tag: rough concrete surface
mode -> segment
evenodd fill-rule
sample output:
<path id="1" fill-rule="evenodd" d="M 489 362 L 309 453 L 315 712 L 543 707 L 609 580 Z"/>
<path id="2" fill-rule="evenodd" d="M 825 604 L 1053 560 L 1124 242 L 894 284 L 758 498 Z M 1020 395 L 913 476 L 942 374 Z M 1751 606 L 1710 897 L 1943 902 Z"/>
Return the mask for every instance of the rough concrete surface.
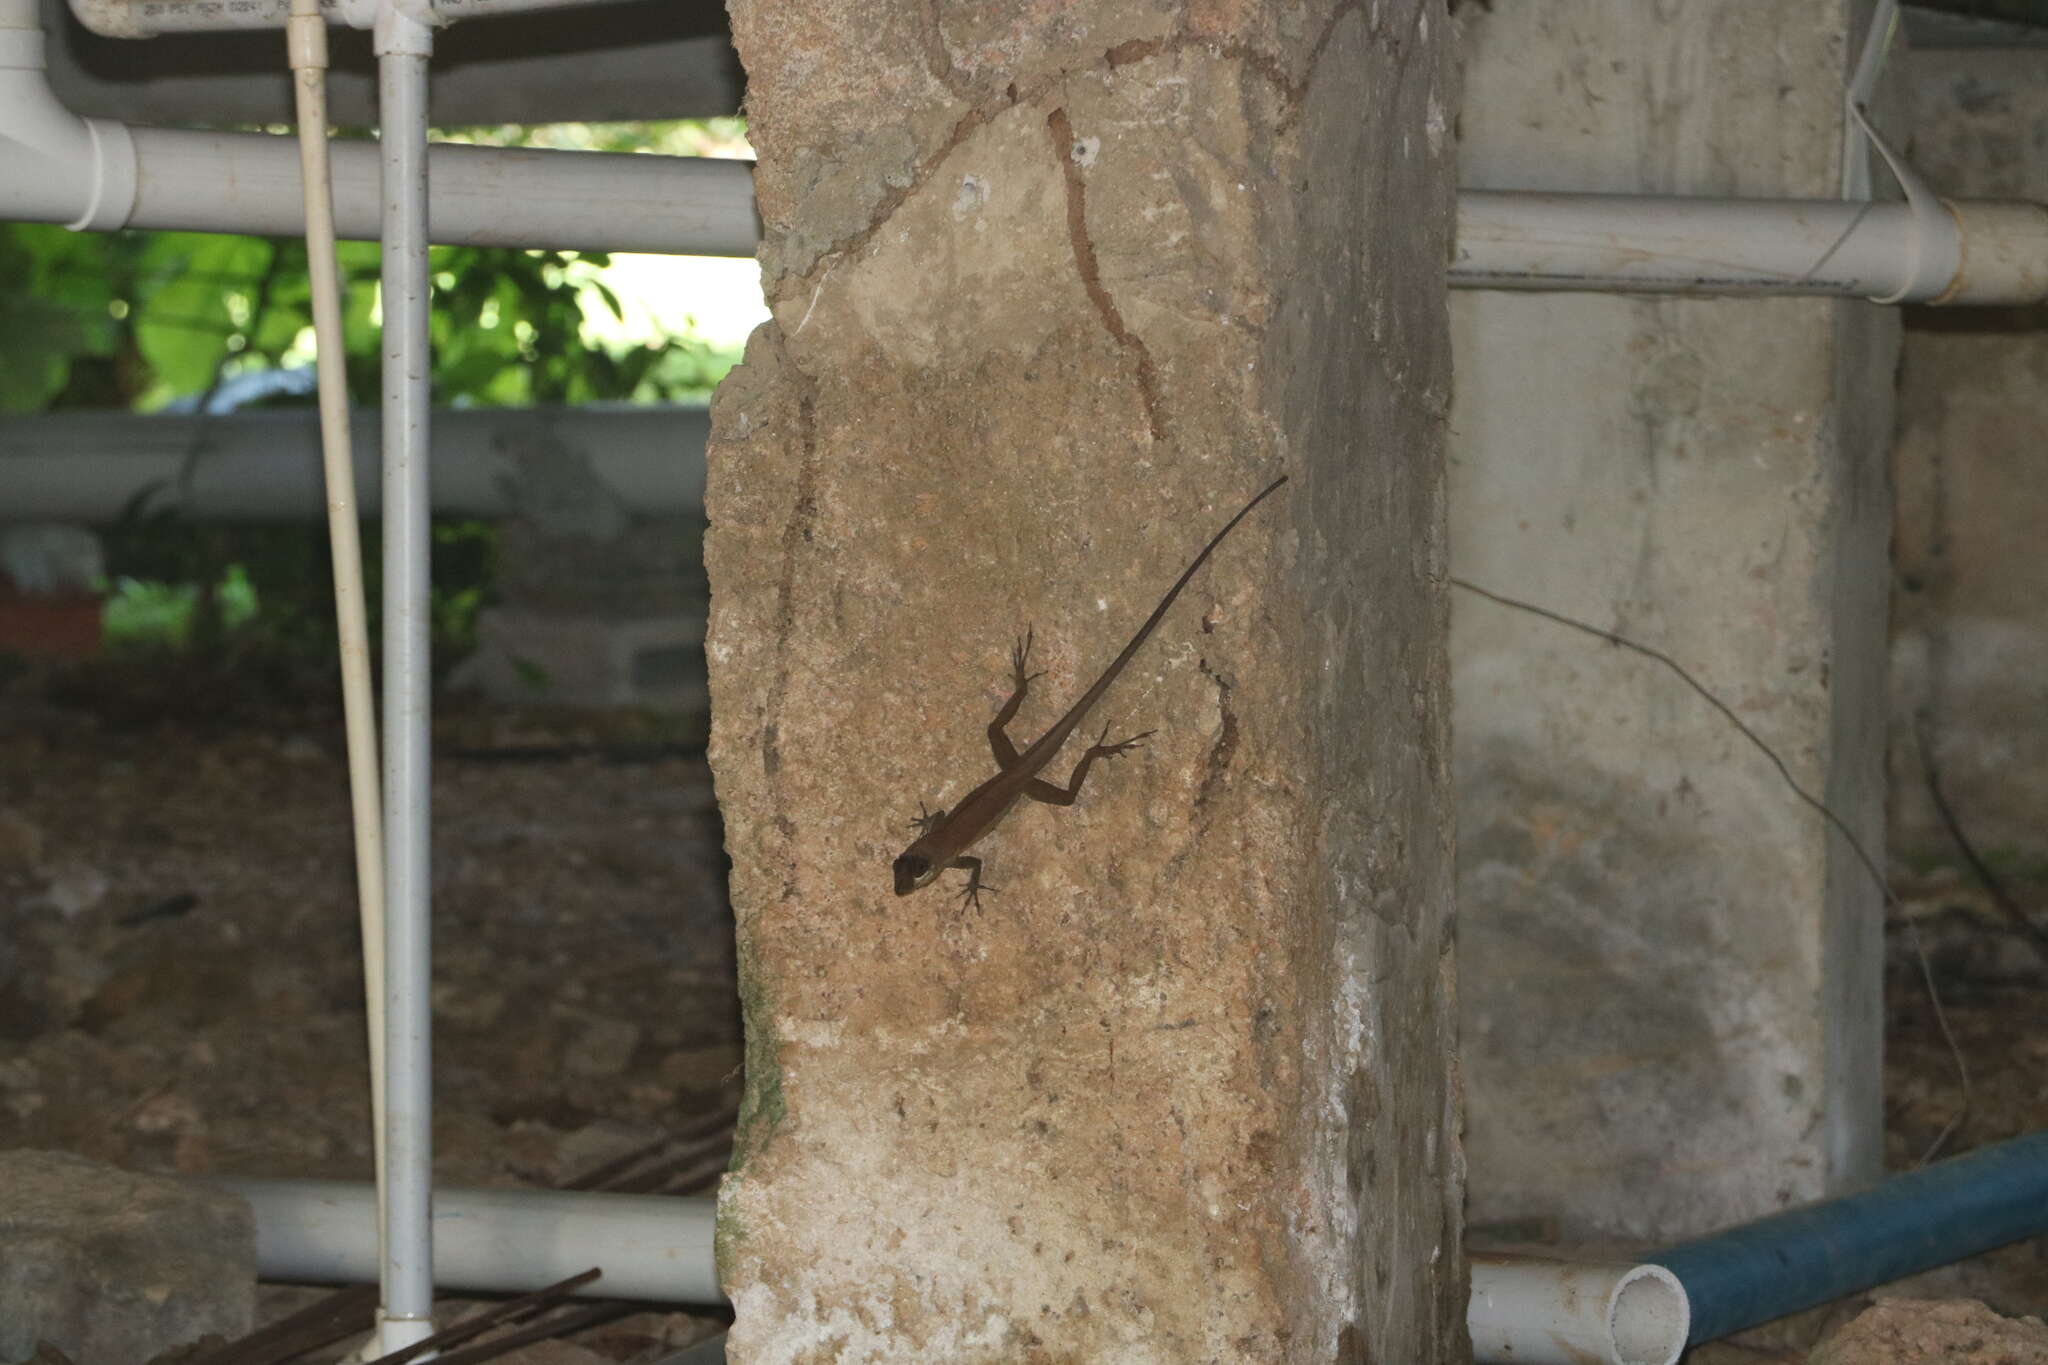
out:
<path id="1" fill-rule="evenodd" d="M 1366 5 L 741 3 L 733 22 L 748 81 L 771 321 L 717 396 L 709 461 L 713 763 L 731 851 L 750 1057 L 741 1153 L 721 1195 L 721 1253 L 737 1362 L 1453 1360 L 1464 1348 L 1451 986 L 1440 428 L 1448 381 L 1441 283 L 1450 182 L 1443 14 L 1435 4 Z M 1295 479 L 1220 549 L 1086 729 L 1158 730 L 1140 751 L 1097 768 L 1073 809 L 1025 804 L 981 847 L 995 892 L 979 913 L 958 903 L 961 874 L 900 900 L 888 880 L 919 800 L 948 806 L 993 770 L 983 727 L 1007 694 L 1011 638 L 1035 625 L 1038 679 L 1012 733 L 1031 739 L 1094 679 L 1209 533 L 1280 471 Z"/>
<path id="2" fill-rule="evenodd" d="M 1677 1236 L 1758 1215 L 1877 1169 L 1881 902 L 1875 881 L 1739 730 L 1659 663 L 1528 613 L 1460 595 L 1453 616 L 1460 849 L 1462 1056 L 1469 1092 L 1472 1221 L 1522 1235 Z M 1895 322 L 1867 306 L 1807 300 L 1727 300 L 1459 293 L 1450 308 L 1459 379 L 1452 418 L 1452 563 L 1461 577 L 1669 653 L 1736 713 L 1882 859 L 1884 544 L 1890 516 L 1883 462 Z M 1840 82 L 1852 5 L 1787 7 L 1742 0 L 1674 7 L 1610 0 L 1465 11 L 1462 180 L 1472 187 L 1764 196 L 1832 194 L 1838 173 Z"/>
<path id="3" fill-rule="evenodd" d="M 0 1362 L 26 1362 L 43 1342 L 59 1349 L 76 1365 L 134 1365 L 213 1333 L 232 1340 L 250 1330 L 256 1274 L 254 1224 L 247 1204 L 235 1195 L 172 1177 L 132 1173 L 63 1153 L 17 1149 L 0 1154 L 0 1353 Z"/>
<path id="4" fill-rule="evenodd" d="M 1916 310 L 1909 315 L 1900 372 L 1893 636 L 1892 836 L 1900 851 L 1914 858 L 1954 862 L 1956 855 L 1930 793 L 1918 745 L 1922 730 L 1932 746 L 1944 794 L 1965 831 L 2008 880 L 2048 871 L 2048 634 L 2048 554 L 2041 553 L 2048 519 L 2048 462 L 2041 458 L 2042 432 L 2048 429 L 2048 316 L 2036 310 Z M 1911 156 L 1945 195 L 2048 201 L 2048 72 L 2037 53 L 1981 50 L 1914 53 L 1906 67 L 1915 97 Z"/>

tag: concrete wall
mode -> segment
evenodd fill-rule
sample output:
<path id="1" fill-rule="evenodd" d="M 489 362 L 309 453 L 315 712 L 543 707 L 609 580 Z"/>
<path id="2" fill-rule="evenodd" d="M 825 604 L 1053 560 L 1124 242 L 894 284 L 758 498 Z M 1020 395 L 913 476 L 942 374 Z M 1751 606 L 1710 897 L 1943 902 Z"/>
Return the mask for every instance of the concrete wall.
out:
<path id="1" fill-rule="evenodd" d="M 1660 664 L 1529 614 L 1463 595 L 1453 603 L 1463 1037 L 1475 1230 L 1668 1237 L 1755 1215 L 1870 1173 L 1877 1166 L 1880 899 L 1873 881 L 1740 733 Z M 1735 710 L 1881 857 L 1884 556 L 1890 513 L 1884 466 L 1894 320 L 1866 304 L 1459 293 L 1451 304 L 1458 380 L 1452 418 L 1452 567 L 1461 576 L 1668 652 Z M 1468 12 L 1460 152 L 1465 186 L 1758 196 L 1831 195 L 1838 187 L 1840 90 L 1852 7 L 1731 0 L 1674 6 L 1623 0 L 1563 0 Z"/>
<path id="2" fill-rule="evenodd" d="M 2036 310 L 1915 310 L 1908 315 L 1901 366 L 1896 476 L 1899 493 L 1893 626 L 1892 837 L 1899 852 L 1912 861 L 1954 862 L 1956 854 L 1930 798 L 1914 732 L 1923 723 L 1939 762 L 1944 793 L 1970 837 L 2008 879 L 2048 875 L 2048 609 L 2048 457 L 2048 315 Z M 2048 199 L 2048 63 L 2041 52 L 1919 52 L 1905 64 L 1913 94 L 1911 156 L 1938 189 L 1958 196 Z"/>
<path id="3" fill-rule="evenodd" d="M 733 25 L 748 72 L 771 321 L 717 395 L 709 468 L 713 765 L 728 832 L 750 1055 L 742 1148 L 721 1195 L 721 1255 L 738 1361 L 1440 1361 L 1466 1352 L 1450 950 L 1451 856 L 1441 434 L 1449 381 L 1442 281 L 1451 187 L 1446 21 L 1436 3 L 1179 5 L 740 1 Z M 1012 733 L 1037 736 L 1104 666 L 1198 547 L 1250 494 L 1283 470 L 1294 480 L 1223 545 L 1085 729 L 1157 730 L 1140 750 L 1096 768 L 1073 809 L 1026 803 L 981 847 L 996 893 L 963 907 L 960 872 L 899 900 L 889 878 L 920 800 L 948 806 L 994 771 L 983 727 L 1006 695 L 1012 635 L 1035 624 L 1038 679 Z"/>

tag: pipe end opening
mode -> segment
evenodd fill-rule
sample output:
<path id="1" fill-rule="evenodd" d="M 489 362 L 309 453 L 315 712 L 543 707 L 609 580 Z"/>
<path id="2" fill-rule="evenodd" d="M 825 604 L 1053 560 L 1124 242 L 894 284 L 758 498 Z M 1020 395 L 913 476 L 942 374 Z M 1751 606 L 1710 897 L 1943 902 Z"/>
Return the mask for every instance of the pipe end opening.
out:
<path id="1" fill-rule="evenodd" d="M 1615 1287 L 1609 1304 L 1609 1323 L 1618 1365 L 1674 1365 L 1686 1344 L 1690 1326 L 1690 1304 L 1684 1288 L 1672 1273 L 1661 1266 L 1645 1265 L 1634 1267 Z"/>

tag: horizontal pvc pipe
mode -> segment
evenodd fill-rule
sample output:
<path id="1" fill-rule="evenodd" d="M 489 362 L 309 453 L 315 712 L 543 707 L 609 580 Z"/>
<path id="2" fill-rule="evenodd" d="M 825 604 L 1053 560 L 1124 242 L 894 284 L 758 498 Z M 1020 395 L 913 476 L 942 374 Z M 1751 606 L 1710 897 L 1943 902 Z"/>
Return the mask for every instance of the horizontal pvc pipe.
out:
<path id="1" fill-rule="evenodd" d="M 1456 253 L 1448 273 L 1455 288 L 1839 295 L 1896 301 L 2026 304 L 2048 298 L 2048 208 L 2018 201 L 1944 201 L 1941 212 L 1919 221 L 1907 203 L 1822 200 L 1744 200 L 1592 194 L 1515 193 L 1466 190 L 1459 194 Z"/>
<path id="2" fill-rule="evenodd" d="M 1676 1275 L 1692 1303 L 1691 1341 L 1702 1342 L 2048 1231 L 2048 1132 L 2039 1132 L 1891 1178 L 1870 1190 L 1779 1214 L 1644 1256 Z"/>
<path id="3" fill-rule="evenodd" d="M 1809 200 L 1773 201 L 1467 190 L 1458 195 L 1457 247 L 1448 282 L 1454 287 L 1632 292 L 1815 294 L 1954 304 L 2031 304 L 2048 298 L 2048 208 L 2025 202 L 1947 201 L 1916 218 L 1908 204 Z M 59 104 L 47 86 L 33 0 L 0 0 L 0 218 L 100 229 L 131 227 L 288 235 L 304 230 L 298 166 L 291 139 L 266 135 L 168 130 L 77 118 Z M 430 155 L 431 235 L 437 243 L 751 256 L 759 239 L 749 164 L 734 160 L 435 145 Z M 342 237 L 371 240 L 379 233 L 375 144 L 340 140 L 332 148 L 337 228 Z M 166 9 L 193 9 L 198 0 L 150 0 Z"/>
<path id="4" fill-rule="evenodd" d="M 530 1293 L 597 1265 L 604 1275 L 580 1291 L 585 1296 L 693 1303 L 723 1303 L 713 1256 L 715 1198 L 581 1192 L 442 1188 L 435 1191 L 433 1215 L 434 1282 L 440 1288 L 473 1292 Z M 1473 1263 L 1469 1321 L 1479 1362 L 1512 1361 L 1541 1365 L 1671 1365 L 1686 1338 L 1686 1296 L 1669 1273 L 1652 1265 L 1580 1265 L 1506 1257 L 1477 1257 Z M 254 1214 L 259 1275 L 272 1280 L 344 1283 L 374 1280 L 377 1264 L 375 1187 L 339 1181 L 231 1178 L 212 1181 L 249 1201 Z"/>
<path id="5" fill-rule="evenodd" d="M 749 162 L 722 159 L 483 147 L 435 142 L 429 152 L 430 235 L 434 243 L 743 257 L 753 256 L 757 239 Z M 295 147 L 289 138 L 260 134 L 203 133 L 140 127 L 131 128 L 136 171 L 131 227 L 285 235 L 304 231 Z M 336 139 L 331 152 L 337 234 L 345 239 L 372 240 L 379 236 L 377 143 Z"/>
<path id="6" fill-rule="evenodd" d="M 173 509 L 184 518 L 206 521 L 317 521 L 325 512 L 317 414 L 311 410 L 261 410 L 207 417 L 77 412 L 11 418 L 0 424 L 0 520 L 110 525 L 146 491 L 145 511 Z M 558 449 L 579 459 L 623 510 L 644 516 L 701 514 L 709 411 L 701 405 L 617 405 L 530 409 L 440 409 L 433 417 L 432 505 L 437 512 L 483 518 L 504 518 L 521 507 L 521 450 Z M 350 422 L 359 507 L 368 515 L 381 510 L 381 431 L 373 411 L 357 411 Z M 558 476 L 563 469 L 558 456 L 547 467 Z"/>
<path id="7" fill-rule="evenodd" d="M 169 33 L 282 27 L 291 9 L 289 0 L 98 0 L 69 0 L 72 11 L 87 28 L 106 37 L 143 38 Z M 406 8 L 420 10 L 422 18 L 438 26 L 461 20 L 596 3 L 609 0 L 411 0 Z M 330 20 L 368 29 L 373 24 L 377 0 L 340 0 L 326 8 Z"/>
<path id="8" fill-rule="evenodd" d="M 434 1285 L 456 1291 L 522 1293 L 542 1288 L 597 1266 L 604 1274 L 579 1292 L 585 1296 L 685 1303 L 723 1303 L 713 1260 L 714 1198 L 442 1187 L 434 1191 L 432 1221 Z M 319 1283 L 370 1283 L 378 1278 L 377 1200 L 373 1185 L 338 1181 L 232 1178 L 211 1182 L 245 1198 L 254 1210 L 259 1275 L 267 1279 Z"/>
<path id="9" fill-rule="evenodd" d="M 1687 1341 L 1689 1314 L 1685 1292 L 1669 1270 L 1646 1264 L 1586 1264 L 1531 1257 L 1477 1254 L 1471 1258 L 1468 1325 L 1478 1365 L 1674 1365 Z"/>
<path id="10" fill-rule="evenodd" d="M 295 139 L 265 134 L 171 130 L 77 117 L 59 103 L 47 82 L 44 41 L 34 0 L 0 0 L 0 219 L 104 230 L 134 228 L 300 235 L 306 224 Z M 758 238 L 749 162 L 724 159 L 481 147 L 441 143 L 430 150 L 430 233 L 435 242 L 483 246 L 630 251 L 741 257 L 753 255 Z M 331 153 L 336 233 L 346 239 L 373 240 L 382 232 L 377 142 L 338 139 Z"/>

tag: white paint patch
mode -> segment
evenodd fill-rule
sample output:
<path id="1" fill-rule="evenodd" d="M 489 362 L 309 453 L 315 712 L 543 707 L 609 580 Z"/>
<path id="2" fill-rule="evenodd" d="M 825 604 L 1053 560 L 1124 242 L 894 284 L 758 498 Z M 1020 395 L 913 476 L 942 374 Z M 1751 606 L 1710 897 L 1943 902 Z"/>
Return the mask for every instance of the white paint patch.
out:
<path id="1" fill-rule="evenodd" d="M 957 220 L 979 213 L 990 197 L 988 182 L 979 176 L 967 175 L 962 178 L 951 208 L 952 215 Z"/>
<path id="2" fill-rule="evenodd" d="M 1077 138 L 1071 147 L 1070 154 L 1075 164 L 1083 168 L 1092 167 L 1098 159 L 1101 148 L 1100 138 L 1090 136 Z"/>

